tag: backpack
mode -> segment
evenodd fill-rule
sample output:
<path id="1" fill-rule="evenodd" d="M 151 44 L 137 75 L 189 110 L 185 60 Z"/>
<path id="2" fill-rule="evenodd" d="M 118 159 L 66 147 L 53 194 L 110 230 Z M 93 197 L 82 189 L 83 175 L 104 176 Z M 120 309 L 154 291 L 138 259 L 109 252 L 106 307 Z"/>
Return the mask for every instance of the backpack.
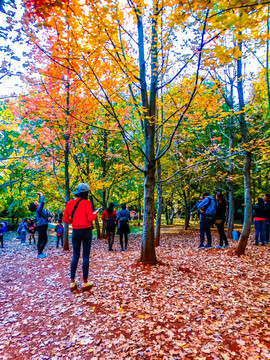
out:
<path id="1" fill-rule="evenodd" d="M 57 231 L 57 235 L 60 236 L 63 234 L 64 228 L 62 226 L 58 226 Z"/>
<path id="2" fill-rule="evenodd" d="M 115 224 L 115 223 L 112 217 L 108 217 L 106 221 L 106 228 L 110 228 L 116 225 Z"/>
<path id="3" fill-rule="evenodd" d="M 119 219 L 120 225 L 125 226 L 128 222 L 128 218 L 126 210 L 123 211 L 125 211 L 123 216 L 122 211 L 121 209 L 120 213 L 120 217 Z"/>
<path id="4" fill-rule="evenodd" d="M 214 218 L 216 214 L 216 207 L 215 200 L 208 197 L 208 203 L 205 207 L 204 212 L 208 217 L 212 217 Z M 211 203 L 212 201 L 212 199 L 214 203 L 212 206 Z M 209 207 L 209 211 L 206 213 L 206 211 Z M 210 204 L 211 206 L 210 208 Z"/>

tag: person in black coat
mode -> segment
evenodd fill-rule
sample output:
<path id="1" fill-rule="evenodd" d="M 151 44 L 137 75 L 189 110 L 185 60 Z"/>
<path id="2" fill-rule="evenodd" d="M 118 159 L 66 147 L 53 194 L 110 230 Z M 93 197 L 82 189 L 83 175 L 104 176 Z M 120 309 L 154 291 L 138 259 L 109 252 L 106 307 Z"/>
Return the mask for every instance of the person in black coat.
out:
<path id="1" fill-rule="evenodd" d="M 269 236 L 270 218 L 270 195 L 266 193 L 263 199 L 264 203 L 264 209 L 266 213 L 266 218 L 265 235 L 265 242 L 268 243 L 269 241 Z"/>
<path id="2" fill-rule="evenodd" d="M 228 241 L 224 230 L 225 219 L 226 209 L 226 203 L 224 198 L 222 194 L 221 193 L 217 193 L 216 195 L 216 199 L 218 204 L 216 208 L 215 224 L 216 224 L 219 233 L 220 241 L 219 246 L 215 247 L 218 248 L 225 248 L 229 247 Z M 224 241 L 224 245 L 223 247 L 223 243 Z"/>
<path id="3" fill-rule="evenodd" d="M 263 246 L 265 243 L 266 234 L 265 236 L 266 218 L 266 213 L 264 205 L 264 202 L 262 198 L 258 198 L 257 200 L 257 204 L 255 204 L 253 208 L 253 212 L 255 231 L 255 245 L 259 245 L 259 238 L 261 241 Z"/>

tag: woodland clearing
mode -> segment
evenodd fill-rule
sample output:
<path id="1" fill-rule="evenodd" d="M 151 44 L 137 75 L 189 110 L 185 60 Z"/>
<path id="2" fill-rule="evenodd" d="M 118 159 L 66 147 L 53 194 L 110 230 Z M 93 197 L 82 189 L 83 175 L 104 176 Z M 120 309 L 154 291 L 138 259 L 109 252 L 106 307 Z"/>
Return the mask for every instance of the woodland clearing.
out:
<path id="1" fill-rule="evenodd" d="M 69 292 L 69 269 L 72 252 L 55 248 L 55 239 L 51 234 L 46 250 L 47 258 L 37 260 L 35 245 L 20 245 L 15 233 L 10 232 L 5 235 L 4 249 L 0 249 L 1 268 L 0 301 L 0 360 L 19 359 L 159 359 L 238 360 L 270 359 L 270 291 L 269 278 L 270 246 L 255 247 L 252 234 L 245 255 L 239 258 L 232 254 L 236 243 L 231 240 L 229 249 L 198 250 L 198 230 L 182 231 L 161 235 L 161 245 L 157 250 L 159 264 L 151 267 L 139 264 L 141 234 L 130 236 L 128 252 L 121 253 L 117 236 L 114 243 L 115 252 L 107 252 L 107 241 L 94 239 L 90 259 L 90 279 L 96 284 L 89 293 Z M 213 232 L 214 245 L 218 245 L 218 234 Z M 80 261 L 78 269 L 78 280 L 82 277 Z"/>

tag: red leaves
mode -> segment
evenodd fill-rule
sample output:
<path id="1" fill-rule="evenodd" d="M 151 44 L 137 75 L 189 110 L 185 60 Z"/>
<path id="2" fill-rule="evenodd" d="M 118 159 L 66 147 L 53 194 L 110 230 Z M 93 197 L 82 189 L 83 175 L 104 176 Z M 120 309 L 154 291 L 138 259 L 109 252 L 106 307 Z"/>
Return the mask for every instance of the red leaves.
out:
<path id="1" fill-rule="evenodd" d="M 39 16 L 43 18 L 47 17 L 50 13 L 50 12 L 54 7 L 58 7 L 62 8 L 64 4 L 68 4 L 68 0 L 25 0 L 25 5 L 26 11 L 27 11 L 32 14 L 34 13 L 38 16 Z"/>

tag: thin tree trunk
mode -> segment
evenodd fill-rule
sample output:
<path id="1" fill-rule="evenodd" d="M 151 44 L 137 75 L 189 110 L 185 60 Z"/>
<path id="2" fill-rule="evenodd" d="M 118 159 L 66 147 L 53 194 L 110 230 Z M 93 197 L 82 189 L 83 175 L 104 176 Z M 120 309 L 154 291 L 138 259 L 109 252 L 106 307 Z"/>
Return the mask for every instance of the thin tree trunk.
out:
<path id="1" fill-rule="evenodd" d="M 162 192 L 161 173 L 161 167 L 160 158 L 157 162 L 157 180 L 158 190 L 157 209 L 157 215 L 155 233 L 155 245 L 156 247 L 160 246 L 160 232 L 161 226 L 162 206 Z"/>
<path id="2" fill-rule="evenodd" d="M 188 192 L 187 195 L 184 189 L 183 192 L 185 207 L 185 222 L 184 229 L 187 230 L 189 226 L 190 216 L 190 205 L 188 199 Z"/>
<path id="3" fill-rule="evenodd" d="M 140 10 L 137 7 L 137 13 L 138 42 L 140 75 L 141 97 L 144 112 L 144 149 L 145 153 L 144 164 L 144 201 L 142 238 L 140 263 L 153 265 L 157 262 L 155 250 L 154 223 L 154 212 L 155 204 L 154 200 L 155 184 L 155 134 L 156 112 L 157 86 L 158 72 L 156 66 L 158 60 L 157 37 L 158 39 L 157 28 L 157 19 L 156 14 L 158 10 L 157 5 L 155 1 L 154 8 L 154 14 L 152 17 L 151 52 L 151 80 L 148 103 L 148 95 L 146 79 L 146 73 L 144 47 L 144 34 L 142 18 Z"/>
<path id="4" fill-rule="evenodd" d="M 232 239 L 232 232 L 234 228 L 234 217 L 235 213 L 234 200 L 234 192 L 232 176 L 233 176 L 233 167 L 232 154 L 233 150 L 234 130 L 234 119 L 232 115 L 231 115 L 230 119 L 229 128 L 230 135 L 229 142 L 229 154 L 228 175 L 228 186 L 229 200 L 228 215 L 227 236 L 228 238 Z M 230 87 L 230 99 L 231 109 L 233 109 L 233 82 L 231 82 Z"/>
<path id="5" fill-rule="evenodd" d="M 141 256 L 140 260 L 143 264 L 147 264 L 154 265 L 157 261 L 155 252 L 154 231 L 154 205 L 155 172 L 155 168 L 154 163 L 150 163 L 152 164 L 147 164 L 147 169 L 145 173 L 144 180 L 144 198 L 143 221 L 142 237 L 141 252 Z"/>
<path id="6" fill-rule="evenodd" d="M 107 175 L 107 163 L 106 165 L 107 153 L 108 144 L 107 142 L 108 138 L 108 134 L 106 130 L 104 130 L 103 139 L 103 149 L 104 151 L 101 163 L 102 167 L 102 174 L 103 182 L 105 182 L 105 179 Z M 102 211 L 106 209 L 107 205 L 106 198 L 106 189 L 103 189 L 102 194 Z M 105 226 L 103 222 L 102 229 L 102 238 L 105 238 L 106 236 Z"/>
<path id="7" fill-rule="evenodd" d="M 70 199 L 70 193 L 69 174 L 69 155 L 70 151 L 69 146 L 69 139 L 70 137 L 68 131 L 69 103 L 70 89 L 70 85 L 69 81 L 67 81 L 66 88 L 66 117 L 65 132 L 64 136 L 65 142 L 65 149 L 64 153 L 65 163 L 65 202 L 67 203 Z M 63 250 L 65 251 L 69 250 L 69 224 L 64 223 L 64 235 Z"/>
<path id="8" fill-rule="evenodd" d="M 268 116 L 270 116 L 270 92 L 269 75 L 269 35 L 270 31 L 269 18 L 269 10 L 270 8 L 268 4 L 267 24 L 267 32 L 266 49 L 266 78 L 267 88 L 268 106 Z"/>
<path id="9" fill-rule="evenodd" d="M 252 218 L 252 208 L 251 185 L 251 153 L 249 150 L 245 150 L 244 175 L 244 222 L 242 232 L 236 248 L 235 253 L 239 256 L 245 253 L 245 251 L 247 244 L 251 228 Z M 244 100 L 243 85 L 242 62 L 242 55 L 237 61 L 237 87 L 239 103 L 239 109 L 241 112 L 239 116 L 239 123 L 242 139 L 242 143 L 248 145 L 248 141 L 249 141 L 247 125 L 245 118 L 244 109 Z M 239 49 L 242 53 L 242 42 L 240 39 L 238 43 Z"/>

